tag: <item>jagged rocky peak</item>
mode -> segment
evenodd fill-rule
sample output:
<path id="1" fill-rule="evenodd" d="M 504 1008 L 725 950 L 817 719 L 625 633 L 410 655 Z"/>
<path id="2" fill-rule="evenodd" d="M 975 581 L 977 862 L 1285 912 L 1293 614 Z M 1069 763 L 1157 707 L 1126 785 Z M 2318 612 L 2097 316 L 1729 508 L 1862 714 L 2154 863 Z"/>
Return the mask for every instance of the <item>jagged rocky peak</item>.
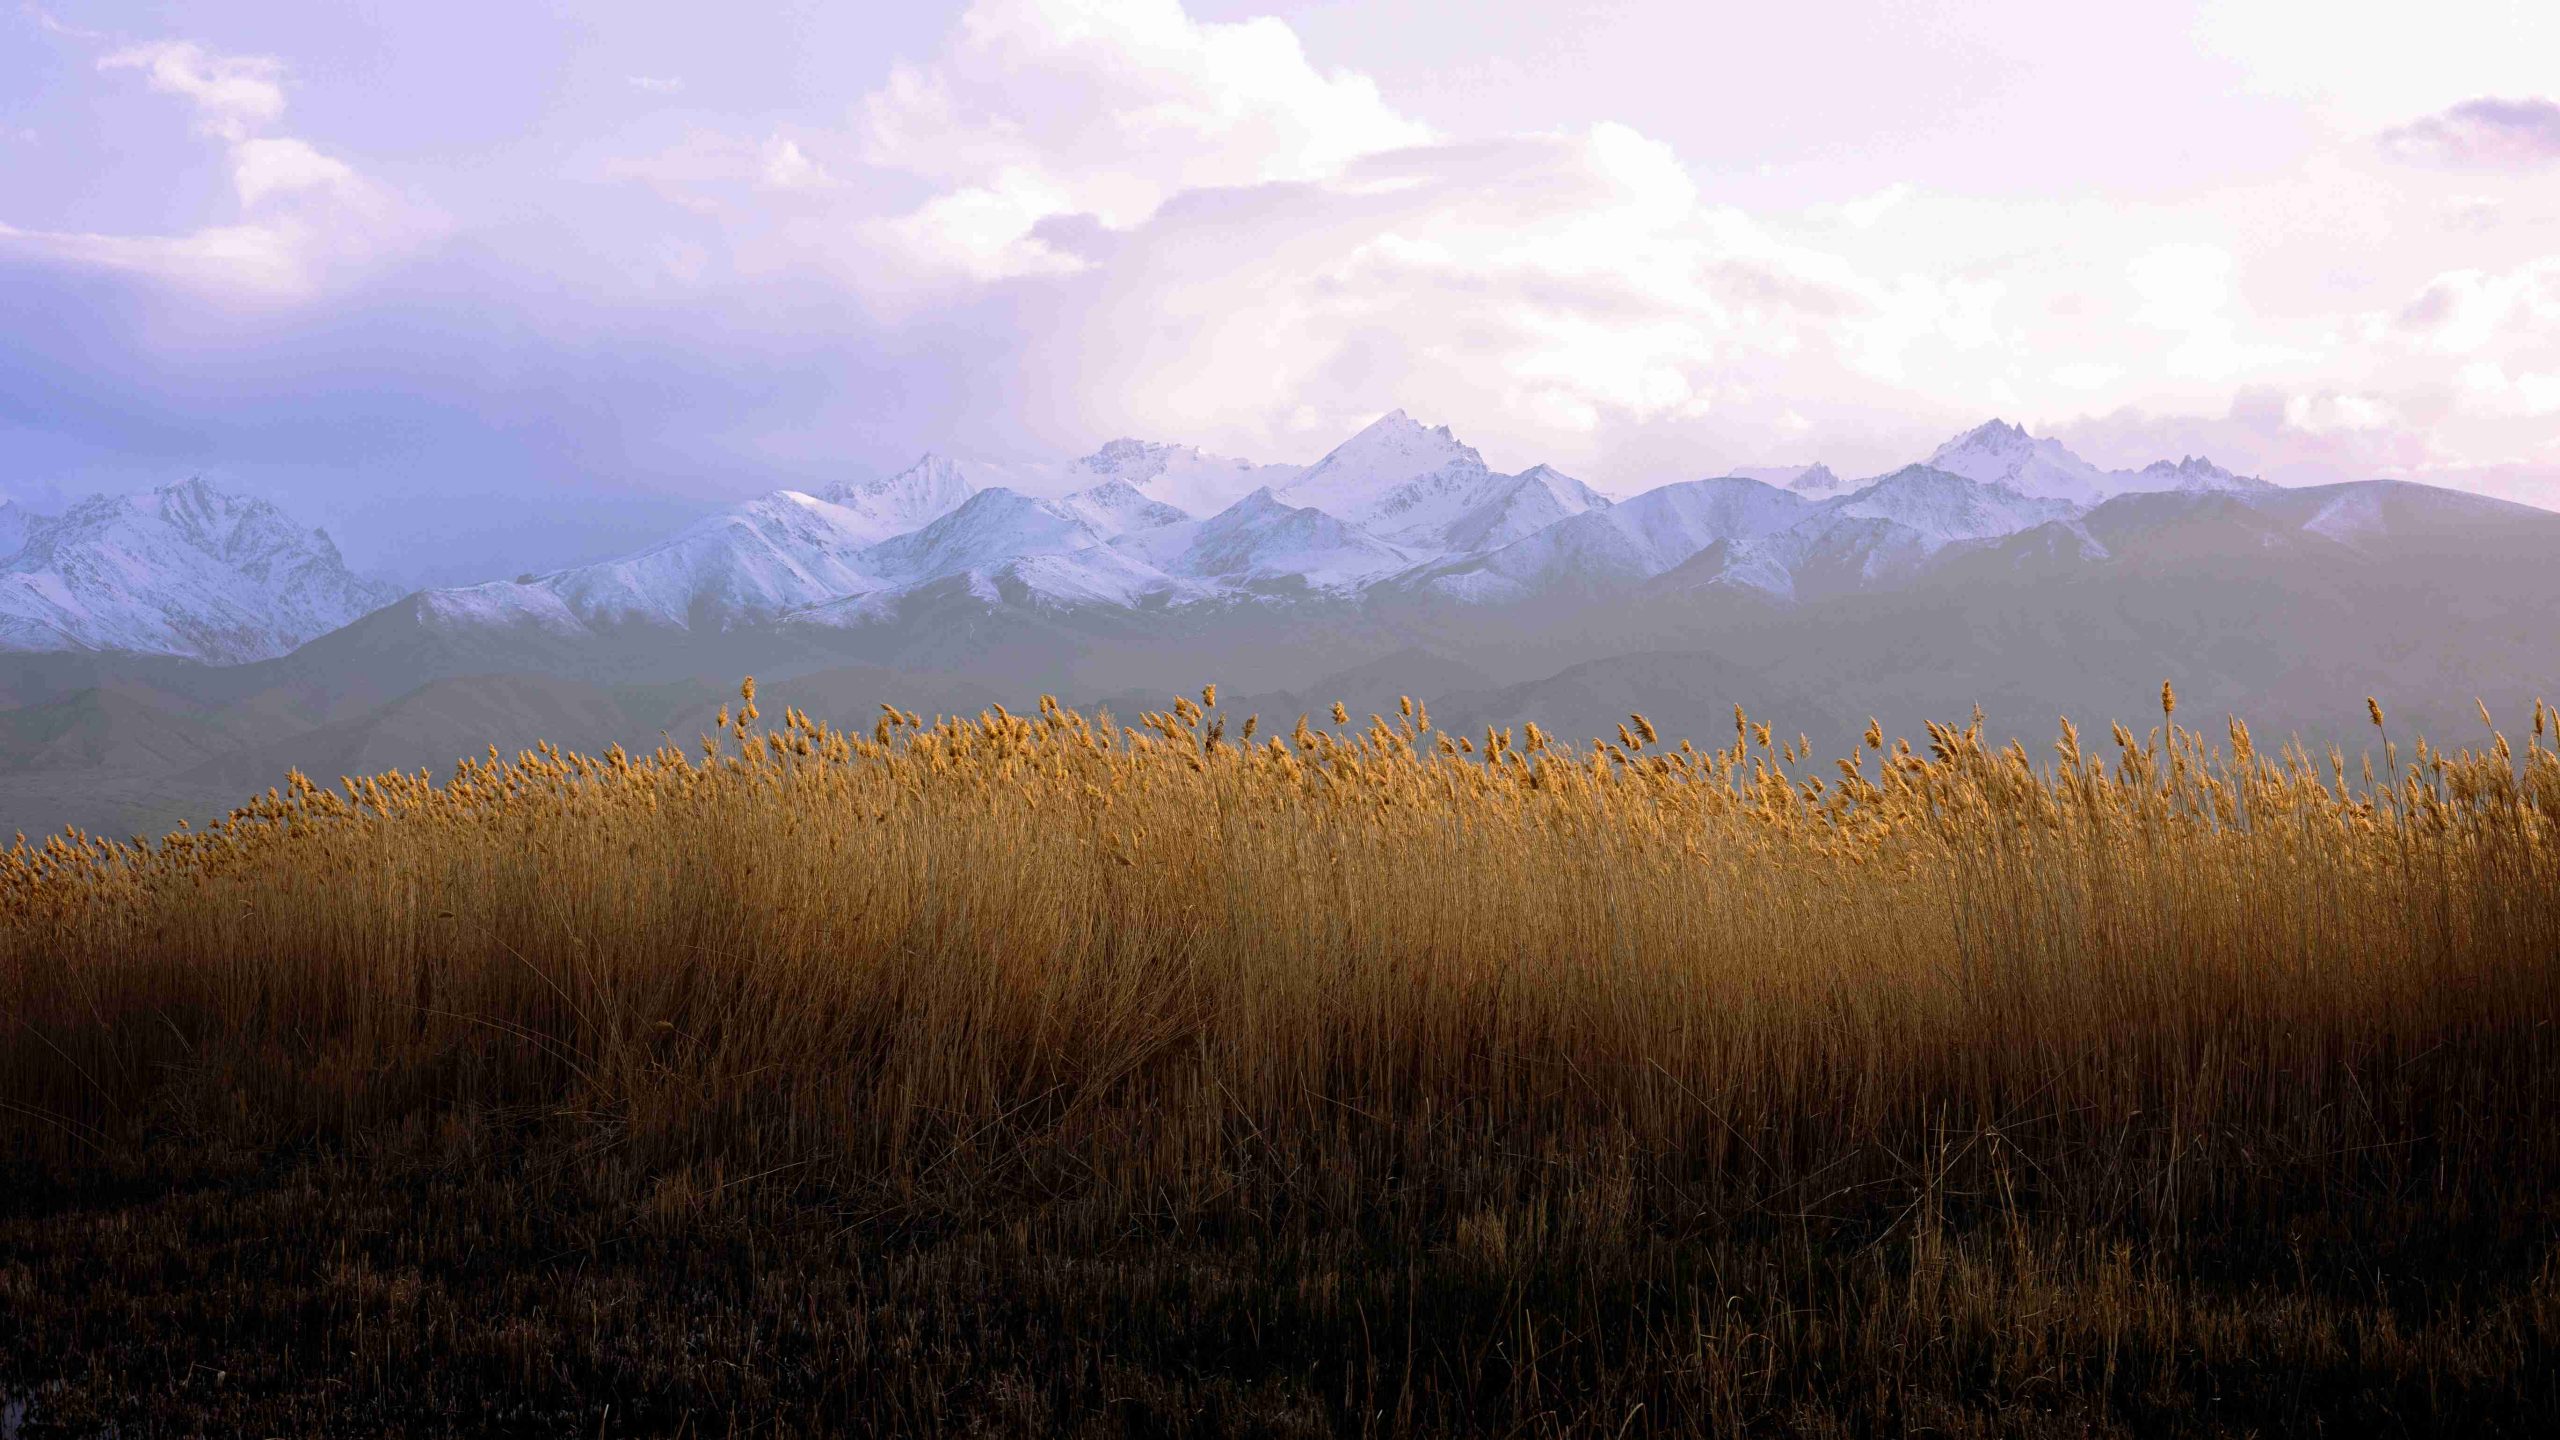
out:
<path id="1" fill-rule="evenodd" d="M 1977 481 L 2006 484 L 2026 495 L 2091 504 L 2114 488 L 2109 476 L 2053 439 L 2031 436 L 2023 427 L 1996 418 L 1942 444 L 1925 462 L 1928 466 Z"/>
<path id="2" fill-rule="evenodd" d="M 2154 461 L 2139 473 L 2147 487 L 2162 489 L 2212 490 L 2250 490 L 2275 488 L 2260 477 L 2239 475 L 2216 464 L 2206 457 L 2187 455 L 2174 462 L 2163 460 Z"/>
<path id="3" fill-rule="evenodd" d="M 1952 443 L 1957 445 L 1970 444 L 1986 446 L 2020 446 L 2033 444 L 2033 437 L 2022 426 L 2010 423 L 1998 416 L 1961 435 Z"/>
<path id="4" fill-rule="evenodd" d="M 1404 410 L 1396 408 L 1341 443 L 1309 472 L 1309 481 L 1330 470 L 1359 470 L 1380 478 L 1405 479 L 1457 462 L 1483 467 L 1481 454 L 1458 440 L 1447 425 L 1426 426 L 1411 418 Z"/>
<path id="5" fill-rule="evenodd" d="M 1996 418 L 1941 443 L 1928 457 L 1928 465 L 1979 480 L 2006 478 L 1997 473 L 1974 473 L 1983 470 L 2013 470 L 2035 457 L 2041 445 L 2068 455 L 2057 442 L 2040 442 L 2021 426 Z"/>
<path id="6" fill-rule="evenodd" d="M 197 476 L 137 494 L 91 496 L 56 518 L 34 522 L 0 570 L 0 649 L 123 649 L 235 663 L 279 655 L 394 598 L 389 588 L 351 572 L 326 532 L 304 526 L 270 502 L 227 492 Z"/>
<path id="7" fill-rule="evenodd" d="M 1458 440 L 1447 426 L 1423 426 L 1399 408 L 1376 420 L 1339 445 L 1278 494 L 1280 499 L 1291 505 L 1311 507 L 1362 525 L 1385 509 L 1409 523 L 1416 496 L 1402 487 L 1427 476 L 1443 477 L 1429 489 L 1446 494 L 1470 489 L 1491 476 L 1478 451 Z"/>
<path id="8" fill-rule="evenodd" d="M 927 452 L 907 468 L 891 475 L 858 481 L 840 482 L 818 493 L 820 498 L 836 503 L 870 497 L 917 494 L 957 494 L 963 501 L 974 489 L 957 463 L 937 453 Z"/>
<path id="9" fill-rule="evenodd" d="M 1807 468 L 1787 484 L 1789 489 L 1812 496 L 1823 497 L 1842 492 L 1846 487 L 1842 479 L 1825 464 L 1817 462 Z"/>
<path id="10" fill-rule="evenodd" d="M 1092 454 L 1077 462 L 1077 469 L 1139 486 L 1160 475 L 1176 460 L 1200 458 L 1197 449 L 1168 443 L 1143 441 L 1121 436 L 1107 442 Z"/>

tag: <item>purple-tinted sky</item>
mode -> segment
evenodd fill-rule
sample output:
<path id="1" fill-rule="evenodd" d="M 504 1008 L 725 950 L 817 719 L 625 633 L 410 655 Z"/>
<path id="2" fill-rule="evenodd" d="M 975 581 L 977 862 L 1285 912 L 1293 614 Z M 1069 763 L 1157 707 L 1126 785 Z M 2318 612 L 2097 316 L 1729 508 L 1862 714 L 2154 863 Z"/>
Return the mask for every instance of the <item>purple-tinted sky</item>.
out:
<path id="1" fill-rule="evenodd" d="M 1746 464 L 1822 459 L 1847 474 L 1883 469 L 1996 412 L 2117 465 L 2192 452 L 2293 481 L 2395 473 L 2560 503 L 2560 28 L 2545 3 L 1830 3 L 1034 0 L 878 5 L 235 3 L 26 7 L 0 16 L 0 485 L 33 500 L 202 472 L 297 503 L 366 560 L 407 578 L 470 579 L 626 544 L 715 499 L 895 468 L 927 447 L 996 460 L 1081 452 L 1118 433 L 1301 461 L 1392 405 L 1455 428 L 1506 469 L 1546 460 L 1617 492 Z"/>

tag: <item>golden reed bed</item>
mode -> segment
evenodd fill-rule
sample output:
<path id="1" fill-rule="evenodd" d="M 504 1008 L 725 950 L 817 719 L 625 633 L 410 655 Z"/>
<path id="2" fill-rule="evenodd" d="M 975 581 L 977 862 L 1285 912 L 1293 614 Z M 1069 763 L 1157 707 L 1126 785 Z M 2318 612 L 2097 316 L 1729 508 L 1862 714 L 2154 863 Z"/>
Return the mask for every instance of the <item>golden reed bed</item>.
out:
<path id="1" fill-rule="evenodd" d="M 134 1412 L 332 1426 L 397 1412 L 468 1430 L 515 1404 L 595 1433 L 604 1405 L 644 1432 L 750 1409 L 781 1431 L 1507 1432 L 2086 1433 L 2350 1426 L 2526 1432 L 2559 1411 L 2560 773 L 2549 712 L 2456 752 L 2376 731 L 2372 757 L 2259 748 L 2246 729 L 2160 725 L 2087 750 L 2067 725 L 2051 753 L 1987 747 L 1979 722 L 1832 760 L 1742 714 L 1712 749 L 1664 740 L 1642 716 L 1591 742 L 1439 732 L 1419 705 L 1360 724 L 1225 715 L 1211 690 L 1125 728 L 1058 707 L 840 731 L 794 711 L 764 727 L 751 682 L 696 752 L 487 755 L 452 772 L 285 785 L 218 824 L 146 847 L 64 835 L 0 859 L 0 1139 L 40 1193 L 0 1237 L 33 1257 L 0 1272 L 0 1383 L 70 1336 L 121 1332 L 167 1362 L 267 1377 L 254 1401 L 151 1389 Z M 69 1365 L 53 1406 L 111 1416 L 111 1372 Z M 369 1367 L 333 1359 L 346 1324 L 397 1337 Z M 273 1224 L 344 1232 L 338 1259 L 299 1256 Z M 263 1259 L 223 1280 L 199 1256 L 224 1235 Z M 704 1276 L 702 1254 L 762 1257 Z"/>

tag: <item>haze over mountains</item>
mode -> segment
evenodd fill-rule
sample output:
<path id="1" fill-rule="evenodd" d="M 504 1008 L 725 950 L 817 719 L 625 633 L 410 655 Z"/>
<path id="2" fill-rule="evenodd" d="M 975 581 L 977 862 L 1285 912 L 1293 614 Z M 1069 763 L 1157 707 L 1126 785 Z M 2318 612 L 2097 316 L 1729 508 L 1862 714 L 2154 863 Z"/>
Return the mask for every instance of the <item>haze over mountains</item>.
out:
<path id="1" fill-rule="evenodd" d="M 1434 713 L 1606 729 L 1623 703 L 1683 729 L 1744 703 L 1813 734 L 1854 733 L 1869 714 L 1957 719 L 1979 699 L 2006 723 L 2133 718 L 2164 675 L 2200 701 L 2230 701 L 2257 721 L 2330 734 L 2365 693 L 2525 696 L 2559 669 L 2547 630 L 2560 514 L 2395 480 L 2285 490 L 2192 457 L 2109 471 L 2000 420 L 1952 438 L 1919 464 L 1857 480 L 1814 463 L 1680 482 L 1616 500 L 1546 466 L 1498 473 L 1458 437 L 1392 411 L 1308 466 L 1262 464 L 1125 439 L 1061 467 L 978 467 L 932 455 L 885 479 L 760 496 L 606 563 L 395 597 L 348 571 L 325 536 L 198 481 L 37 517 L 0 505 L 0 675 L 0 823 L 153 825 L 218 809 L 294 764 L 329 779 L 336 764 L 438 766 L 487 745 L 681 739 L 740 672 L 823 695 L 875 685 L 871 700 L 1140 696 L 1221 678 L 1233 692 L 1284 696 L 1391 656 L 1442 682 Z"/>

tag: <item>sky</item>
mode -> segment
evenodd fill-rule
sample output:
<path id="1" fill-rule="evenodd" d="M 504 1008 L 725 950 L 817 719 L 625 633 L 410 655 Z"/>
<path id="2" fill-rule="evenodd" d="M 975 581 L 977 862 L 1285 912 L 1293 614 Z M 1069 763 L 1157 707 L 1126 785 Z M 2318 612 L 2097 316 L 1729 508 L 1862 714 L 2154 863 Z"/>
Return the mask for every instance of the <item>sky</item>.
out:
<path id="1" fill-rule="evenodd" d="M 2560 25 L 2545 0 L 2055 6 L 2047 0 L 1813 0 L 1789 6 L 1660 0 L 787 0 L 769 5 L 352 0 L 55 3 L 0 11 L 0 492 L 39 506 L 203 474 L 324 523 L 356 562 L 413 583 L 474 580 L 609 554 L 747 494 L 897 471 L 927 449 L 992 462 L 1078 455 L 1125 434 L 1265 460 L 1307 461 L 1390 407 L 1451 427 L 1504 470 L 1546 461 L 1616 494 L 1747 465 L 1824 461 L 1846 476 L 1885 471 L 1996 414 L 2115 466 L 2194 454 L 2294 484 L 2392 474 L 2560 506 Z"/>

